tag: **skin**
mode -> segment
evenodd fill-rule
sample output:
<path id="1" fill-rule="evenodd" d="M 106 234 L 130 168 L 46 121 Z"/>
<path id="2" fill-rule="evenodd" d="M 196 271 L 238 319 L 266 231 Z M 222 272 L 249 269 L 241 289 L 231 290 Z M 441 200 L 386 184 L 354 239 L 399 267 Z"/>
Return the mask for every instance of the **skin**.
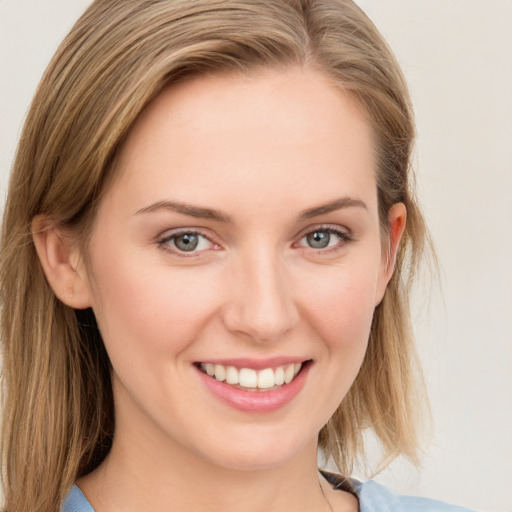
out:
<path id="1" fill-rule="evenodd" d="M 97 512 L 148 510 L 174 510 L 315 511 L 332 510 L 357 510 L 357 499 L 320 482 L 317 470 L 317 435 L 350 388 L 364 357 L 374 308 L 381 300 L 393 270 L 394 255 L 405 224 L 405 207 L 398 203 L 389 213 L 391 240 L 383 244 L 379 223 L 371 128 L 357 104 L 315 71 L 293 69 L 261 70 L 250 76 L 236 74 L 201 77 L 165 90 L 145 111 L 133 128 L 117 160 L 116 176 L 100 203 L 86 258 L 43 218 L 35 220 L 36 246 L 50 283 L 61 300 L 76 308 L 92 306 L 112 363 L 116 416 L 116 433 L 112 452 L 98 470 L 77 482 Z M 242 412 L 217 399 L 200 380 L 195 362 L 244 356 L 255 360 L 282 356 L 312 360 L 303 388 L 293 400 L 274 412 L 256 413 Z M 201 232 L 199 248 L 191 253 L 180 252 L 171 236 L 178 231 Z M 218 211 L 223 218 L 201 218 L 160 205 L 170 201 Z M 306 234 L 317 232 L 327 235 L 326 228 L 339 231 L 341 236 L 331 233 L 327 249 L 310 247 Z M 341 199 L 346 201 L 330 212 L 312 212 L 304 219 L 302 213 Z"/>

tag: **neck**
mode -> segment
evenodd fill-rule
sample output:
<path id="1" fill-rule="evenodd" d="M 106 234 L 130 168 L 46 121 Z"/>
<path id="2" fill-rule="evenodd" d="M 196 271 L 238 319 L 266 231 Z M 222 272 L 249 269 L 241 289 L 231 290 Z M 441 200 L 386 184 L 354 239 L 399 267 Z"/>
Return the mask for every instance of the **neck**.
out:
<path id="1" fill-rule="evenodd" d="M 116 417 L 116 434 L 111 452 L 102 464 L 93 472 L 77 482 L 96 512 L 152 510 L 156 512 L 173 511 L 187 511 L 258 512 L 282 512 L 292 510 L 296 512 L 329 512 L 329 507 L 319 483 L 316 438 L 301 449 L 294 450 L 295 455 L 290 458 L 283 457 L 259 467 L 251 461 L 251 448 L 244 447 L 244 457 L 233 455 L 233 465 L 229 458 L 219 463 L 222 452 L 221 446 L 217 451 L 215 460 L 211 460 L 177 441 L 154 425 L 136 417 L 136 411 L 127 410 L 125 415 L 119 411 Z M 247 467 L 239 467 L 238 460 L 249 460 Z M 258 462 L 261 458 L 260 453 L 254 453 L 252 459 Z"/>
<path id="2" fill-rule="evenodd" d="M 243 510 L 247 512 L 282 512 L 292 510 L 299 512 L 305 511 L 330 512 L 329 503 L 322 490 L 316 464 L 316 446 L 309 447 L 298 457 L 276 468 L 242 470 L 222 467 L 200 460 L 193 454 L 180 453 L 181 450 L 174 450 L 168 457 L 155 459 L 144 449 L 144 453 L 128 452 L 115 444 L 109 456 L 97 470 L 77 482 L 96 512 L 123 510 L 125 512 L 145 510 L 152 510 L 156 512 L 172 511 L 214 511 L 233 512 Z"/>
<path id="3" fill-rule="evenodd" d="M 171 433 L 163 430 L 127 400 L 116 410 L 116 432 L 112 449 L 105 460 L 95 471 L 76 482 L 96 512 L 132 512 L 143 510 L 158 512 L 177 511 L 200 512 L 262 512 L 331 512 L 330 502 L 335 503 L 334 510 L 346 510 L 337 503 L 342 497 L 342 492 L 331 490 L 324 482 L 322 491 L 317 465 L 317 441 L 314 432 L 305 445 L 287 444 L 286 432 L 294 426 L 288 426 L 275 438 L 266 432 L 264 422 L 248 429 L 243 425 L 243 435 L 230 443 L 231 438 L 226 438 L 226 445 L 212 447 L 207 434 L 208 425 L 203 426 L 204 438 L 194 436 L 194 444 L 189 446 L 178 440 L 189 438 L 181 431 Z M 235 429 L 231 435 L 239 434 Z M 244 437 L 250 431 L 252 436 Z"/>

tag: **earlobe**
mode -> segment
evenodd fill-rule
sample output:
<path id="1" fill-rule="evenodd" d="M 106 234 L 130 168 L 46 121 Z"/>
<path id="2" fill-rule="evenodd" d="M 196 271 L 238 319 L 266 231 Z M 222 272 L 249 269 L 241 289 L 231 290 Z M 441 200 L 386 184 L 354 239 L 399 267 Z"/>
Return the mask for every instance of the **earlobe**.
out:
<path id="1" fill-rule="evenodd" d="M 32 235 L 39 259 L 49 284 L 57 297 L 65 304 L 76 309 L 83 309 L 91 306 L 90 291 L 85 268 L 81 262 L 80 253 L 69 234 L 65 233 L 58 224 L 47 216 L 38 216 L 33 219 L 32 226 Z"/>
<path id="2" fill-rule="evenodd" d="M 405 229 L 407 213 L 404 203 L 396 203 L 390 208 L 388 215 L 388 236 L 387 249 L 384 254 L 379 282 L 378 299 L 378 304 L 382 300 L 387 286 L 394 272 L 399 246 Z"/>
<path id="3" fill-rule="evenodd" d="M 392 206 L 388 215 L 389 235 L 389 241 L 387 259 L 389 276 L 389 280 L 394 270 L 399 246 L 406 226 L 406 206 L 402 203 L 397 203 Z"/>

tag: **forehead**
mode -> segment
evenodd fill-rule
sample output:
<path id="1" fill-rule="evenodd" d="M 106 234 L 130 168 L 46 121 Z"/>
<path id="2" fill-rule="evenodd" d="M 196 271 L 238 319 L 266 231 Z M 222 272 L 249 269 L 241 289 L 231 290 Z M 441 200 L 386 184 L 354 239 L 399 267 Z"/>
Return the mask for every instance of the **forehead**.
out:
<path id="1" fill-rule="evenodd" d="M 318 72 L 301 68 L 259 70 L 249 75 L 237 73 L 198 77 L 166 88 L 145 110 L 133 127 L 121 151 L 114 189 L 124 188 L 123 194 L 136 194 L 137 203 L 165 199 L 178 193 L 205 204 L 215 201 L 233 200 L 233 191 L 237 189 L 245 205 L 277 200 L 280 193 L 319 202 L 348 193 L 376 195 L 375 168 L 371 129 L 356 101 Z"/>

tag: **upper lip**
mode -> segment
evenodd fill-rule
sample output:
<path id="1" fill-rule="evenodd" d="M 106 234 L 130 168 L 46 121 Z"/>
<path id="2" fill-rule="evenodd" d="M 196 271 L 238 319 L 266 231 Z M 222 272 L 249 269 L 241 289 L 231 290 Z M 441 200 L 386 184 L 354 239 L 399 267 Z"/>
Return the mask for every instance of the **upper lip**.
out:
<path id="1" fill-rule="evenodd" d="M 262 370 L 268 368 L 274 368 L 291 364 L 300 363 L 304 363 L 312 359 L 303 357 L 279 356 L 265 359 L 243 358 L 209 358 L 195 362 L 198 364 L 201 363 L 209 363 L 214 365 L 231 366 L 238 368 L 249 368 L 257 370 Z"/>

